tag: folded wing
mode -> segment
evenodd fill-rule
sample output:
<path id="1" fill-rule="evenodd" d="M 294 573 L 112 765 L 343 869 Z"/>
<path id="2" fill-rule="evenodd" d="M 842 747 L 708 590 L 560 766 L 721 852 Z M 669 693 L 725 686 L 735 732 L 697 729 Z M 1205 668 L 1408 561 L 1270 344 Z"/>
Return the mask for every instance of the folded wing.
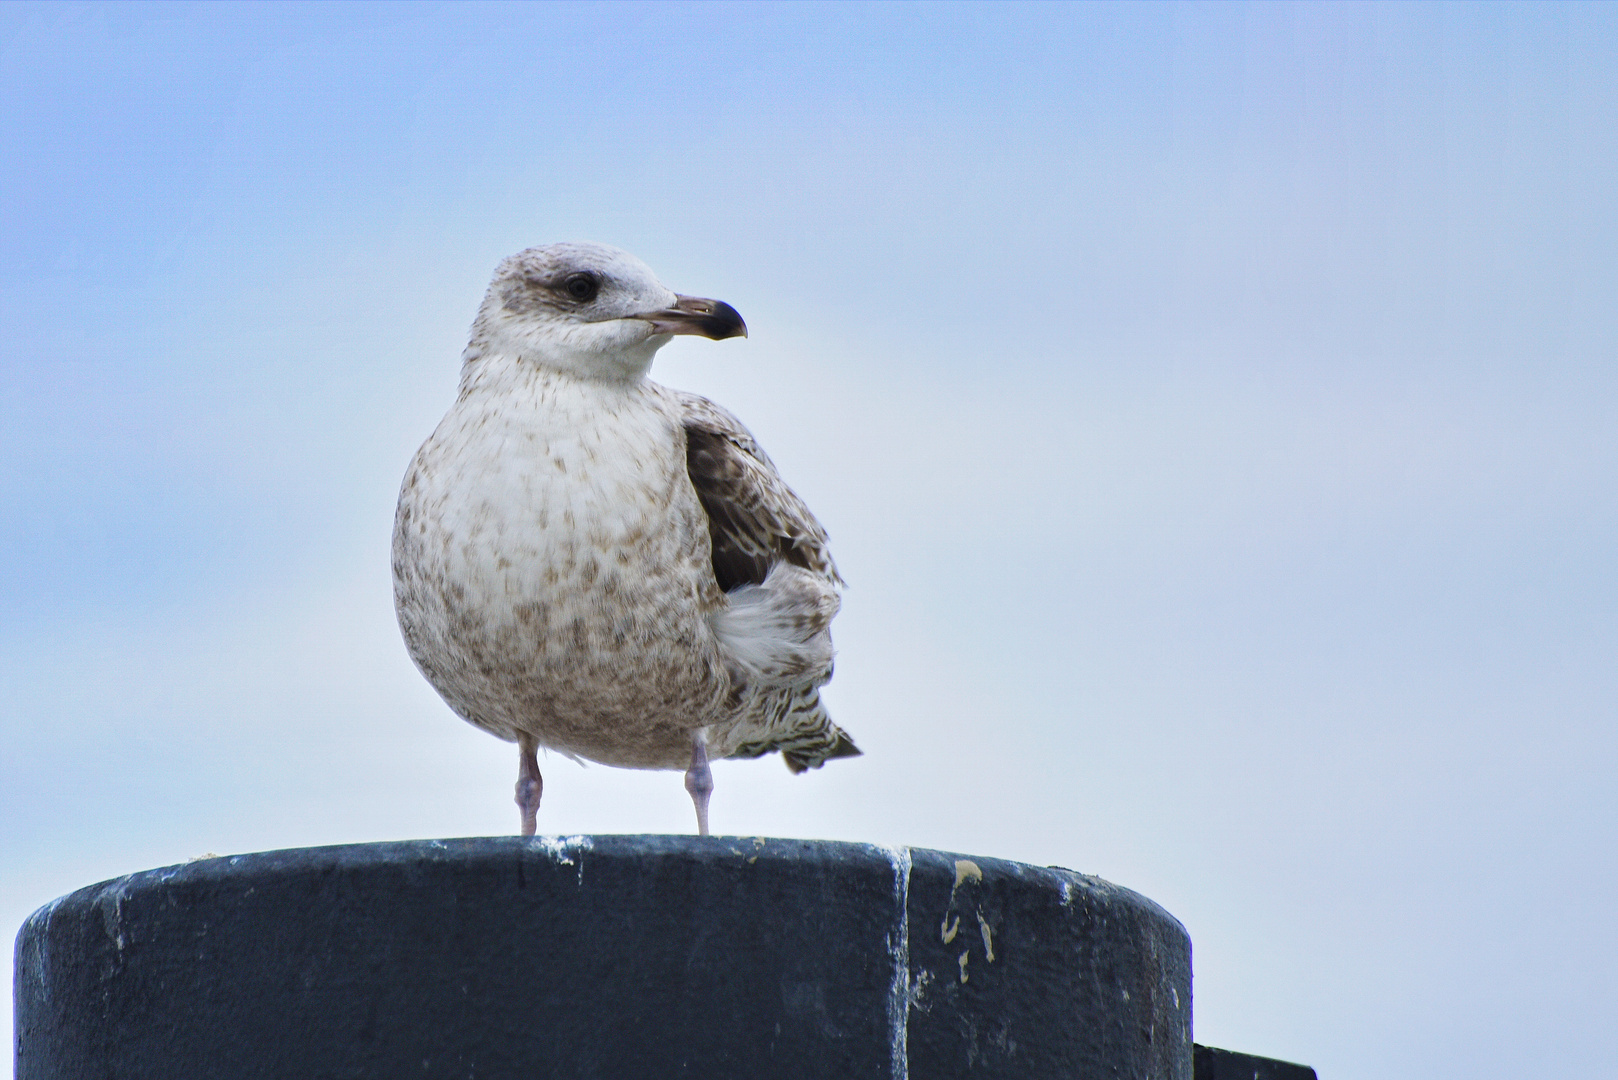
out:
<path id="1" fill-rule="evenodd" d="M 782 480 L 771 461 L 740 421 L 720 406 L 695 394 L 679 394 L 687 440 L 687 463 L 692 483 L 710 520 L 715 576 L 726 593 L 743 584 L 763 585 L 772 564 L 779 562 L 801 567 L 837 586 L 843 584 L 830 554 L 827 535 L 808 507 Z"/>
<path id="2" fill-rule="evenodd" d="M 728 602 L 713 618 L 713 628 L 725 654 L 737 691 L 739 739 L 732 756 L 756 756 L 779 749 L 793 772 L 821 765 L 826 759 L 860 753 L 848 735 L 829 720 L 817 691 L 831 676 L 833 653 L 829 625 L 840 604 L 838 589 L 843 583 L 830 554 L 827 535 L 808 507 L 784 482 L 756 440 L 732 414 L 702 396 L 678 394 L 687 441 L 687 465 L 692 484 L 709 519 L 714 575 Z"/>

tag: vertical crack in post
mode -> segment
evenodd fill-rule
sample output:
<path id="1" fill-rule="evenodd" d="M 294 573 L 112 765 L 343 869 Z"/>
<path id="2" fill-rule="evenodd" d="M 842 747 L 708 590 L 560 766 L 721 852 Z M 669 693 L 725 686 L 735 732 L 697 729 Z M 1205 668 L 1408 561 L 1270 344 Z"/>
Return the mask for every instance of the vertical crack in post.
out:
<path id="1" fill-rule="evenodd" d="M 888 849 L 895 879 L 894 896 L 896 922 L 887 937 L 893 972 L 888 1005 L 891 1046 L 891 1080 L 908 1080 L 908 1016 L 910 1001 L 908 894 L 912 863 L 912 853 L 908 847 Z"/>

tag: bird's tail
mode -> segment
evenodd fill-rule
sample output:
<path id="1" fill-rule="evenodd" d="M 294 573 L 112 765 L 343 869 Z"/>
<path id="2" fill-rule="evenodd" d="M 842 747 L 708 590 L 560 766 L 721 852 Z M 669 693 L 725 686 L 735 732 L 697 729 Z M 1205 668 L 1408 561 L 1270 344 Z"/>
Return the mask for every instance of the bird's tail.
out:
<path id="1" fill-rule="evenodd" d="M 862 755 L 851 736 L 831 720 L 816 688 L 806 687 L 797 691 L 774 694 L 754 702 L 754 715 L 749 717 L 748 728 L 765 733 L 759 737 L 742 742 L 728 756 L 753 758 L 778 750 L 790 770 L 795 774 L 820 767 L 829 759 Z"/>
<path id="2" fill-rule="evenodd" d="M 794 774 L 819 767 L 828 759 L 861 754 L 849 735 L 831 721 L 820 698 L 819 689 L 832 675 L 833 651 L 829 625 L 840 603 L 835 584 L 821 575 L 783 562 L 772 566 L 762 585 L 744 585 L 727 593 L 727 606 L 715 613 L 712 624 L 728 663 L 739 713 L 735 730 L 744 735 L 728 756 L 754 758 L 778 749 Z"/>
<path id="3" fill-rule="evenodd" d="M 836 758 L 861 756 L 862 752 L 845 731 L 828 721 L 828 726 L 823 733 L 823 737 L 809 745 L 797 744 L 782 747 L 783 760 L 791 772 L 798 774 L 812 768 L 820 768 L 826 761 Z"/>

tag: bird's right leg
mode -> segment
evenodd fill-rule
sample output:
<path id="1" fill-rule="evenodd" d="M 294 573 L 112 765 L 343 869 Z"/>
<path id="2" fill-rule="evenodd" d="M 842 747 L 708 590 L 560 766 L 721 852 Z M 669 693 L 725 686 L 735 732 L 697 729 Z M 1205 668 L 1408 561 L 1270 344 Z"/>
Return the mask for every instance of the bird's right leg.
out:
<path id="1" fill-rule="evenodd" d="M 533 737 L 524 733 L 518 735 L 519 759 L 519 777 L 515 789 L 515 801 L 522 813 L 522 836 L 534 836 L 537 828 L 537 814 L 541 800 L 543 784 L 537 761 L 537 743 Z"/>
<path id="2" fill-rule="evenodd" d="M 693 735 L 693 747 L 691 763 L 685 775 L 685 786 L 692 799 L 698 821 L 699 836 L 709 836 L 708 811 L 710 798 L 714 785 L 706 747 L 706 731 L 699 728 Z"/>

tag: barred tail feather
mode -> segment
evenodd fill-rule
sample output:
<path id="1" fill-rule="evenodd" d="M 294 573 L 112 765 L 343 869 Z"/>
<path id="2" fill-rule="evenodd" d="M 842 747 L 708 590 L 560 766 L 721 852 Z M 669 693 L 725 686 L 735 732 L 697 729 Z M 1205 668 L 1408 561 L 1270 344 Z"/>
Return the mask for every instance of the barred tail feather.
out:
<path id="1" fill-rule="evenodd" d="M 815 687 L 804 687 L 795 692 L 781 693 L 754 702 L 746 723 L 747 730 L 755 736 L 743 740 L 728 756 L 754 758 L 779 750 L 789 769 L 794 773 L 821 767 L 826 760 L 861 755 L 850 735 L 831 721 Z"/>
<path id="2" fill-rule="evenodd" d="M 811 747 L 782 748 L 783 759 L 791 772 L 798 774 L 810 768 L 819 768 L 827 761 L 835 758 L 861 756 L 861 752 L 847 733 L 832 723 L 827 733 L 833 738 L 828 748 L 823 740 Z"/>

